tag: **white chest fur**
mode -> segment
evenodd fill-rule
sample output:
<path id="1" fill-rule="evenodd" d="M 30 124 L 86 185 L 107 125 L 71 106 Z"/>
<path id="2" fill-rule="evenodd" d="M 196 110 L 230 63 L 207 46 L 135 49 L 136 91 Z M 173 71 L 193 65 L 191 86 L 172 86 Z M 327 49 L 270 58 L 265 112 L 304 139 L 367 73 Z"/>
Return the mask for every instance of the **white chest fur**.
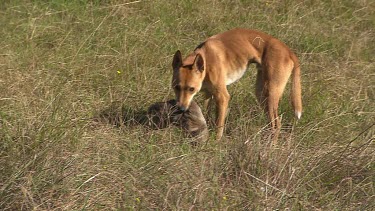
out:
<path id="1" fill-rule="evenodd" d="M 229 85 L 240 79 L 244 74 L 246 70 L 246 68 L 242 68 L 244 69 L 241 69 L 227 73 L 226 81 L 226 85 Z"/>

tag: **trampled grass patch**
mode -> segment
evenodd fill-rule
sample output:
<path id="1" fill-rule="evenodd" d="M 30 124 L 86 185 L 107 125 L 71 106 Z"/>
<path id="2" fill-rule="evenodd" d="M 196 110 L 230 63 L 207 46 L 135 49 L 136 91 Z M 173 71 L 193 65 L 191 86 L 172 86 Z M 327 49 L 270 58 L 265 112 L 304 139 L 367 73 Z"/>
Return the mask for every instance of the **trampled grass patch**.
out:
<path id="1" fill-rule="evenodd" d="M 108 210 L 112 209 L 225 210 L 262 210 L 266 209 L 319 210 L 374 210 L 374 199 L 375 73 L 374 54 L 375 45 L 374 18 L 375 4 L 370 1 L 170 1 L 161 0 L 151 1 L 62 1 L 17 1 L 3 1 L 0 7 L 0 91 L 0 209 L 5 210 Z M 172 55 L 179 48 L 184 56 L 207 37 L 235 27 L 244 27 L 262 30 L 282 40 L 295 51 L 301 62 L 304 112 L 300 121 L 295 121 L 289 100 L 289 85 L 280 106 L 283 122 L 280 140 L 273 146 L 267 134 L 267 120 L 254 95 L 255 68 L 251 67 L 239 82 L 230 86 L 231 101 L 224 139 L 220 142 L 214 141 L 214 127 L 210 127 L 210 140 L 193 145 L 178 128 L 173 127 L 155 131 L 137 121 L 143 118 L 149 104 L 174 98 L 170 87 Z M 201 97 L 197 96 L 197 102 L 202 105 Z M 212 121 L 212 115 L 207 115 L 207 120 Z"/>

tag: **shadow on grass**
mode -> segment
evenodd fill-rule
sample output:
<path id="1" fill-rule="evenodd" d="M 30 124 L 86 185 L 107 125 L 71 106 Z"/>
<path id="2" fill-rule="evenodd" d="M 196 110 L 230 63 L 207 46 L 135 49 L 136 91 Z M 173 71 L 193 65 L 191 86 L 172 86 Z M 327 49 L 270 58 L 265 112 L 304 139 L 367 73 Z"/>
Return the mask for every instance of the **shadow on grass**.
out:
<path id="1" fill-rule="evenodd" d="M 125 126 L 129 127 L 134 126 L 141 125 L 148 129 L 152 129 L 155 130 L 167 128 L 171 126 L 175 126 L 179 128 L 184 132 L 185 136 L 198 140 L 205 140 L 209 137 L 206 121 L 199 106 L 194 102 L 192 102 L 188 111 L 181 111 L 177 106 L 177 102 L 174 100 L 170 100 L 166 102 L 158 102 L 151 105 L 147 110 L 137 109 L 123 105 L 120 103 L 114 103 L 100 112 L 94 119 L 98 121 L 117 126 Z"/>
<path id="2" fill-rule="evenodd" d="M 148 115 L 147 114 L 147 110 L 143 109 L 139 109 L 129 106 L 123 105 L 123 104 L 119 102 L 114 102 L 116 103 L 112 103 L 109 107 L 105 108 L 93 117 L 95 121 L 113 125 L 118 127 L 123 126 L 134 126 L 141 125 L 151 129 Z"/>

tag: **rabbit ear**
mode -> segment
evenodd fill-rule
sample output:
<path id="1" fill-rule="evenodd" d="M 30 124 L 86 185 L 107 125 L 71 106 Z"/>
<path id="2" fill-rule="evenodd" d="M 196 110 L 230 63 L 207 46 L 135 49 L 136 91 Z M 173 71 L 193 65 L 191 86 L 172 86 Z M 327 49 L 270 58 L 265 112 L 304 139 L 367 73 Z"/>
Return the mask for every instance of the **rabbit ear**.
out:
<path id="1" fill-rule="evenodd" d="M 182 65 L 182 56 L 180 51 L 178 50 L 177 50 L 173 58 L 173 60 L 172 64 L 173 70 L 178 70 Z"/>

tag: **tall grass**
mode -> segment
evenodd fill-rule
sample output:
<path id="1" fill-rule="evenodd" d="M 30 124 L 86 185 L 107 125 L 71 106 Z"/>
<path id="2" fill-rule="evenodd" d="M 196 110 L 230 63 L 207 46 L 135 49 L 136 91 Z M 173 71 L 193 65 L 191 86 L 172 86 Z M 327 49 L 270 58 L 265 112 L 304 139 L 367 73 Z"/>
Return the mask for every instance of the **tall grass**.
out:
<path id="1" fill-rule="evenodd" d="M 375 167 L 374 163 L 375 111 L 375 30 L 375 4 L 370 1 L 343 0 L 339 1 L 218 1 L 123 1 L 115 0 L 97 1 L 93 0 L 67 1 L 63 0 L 43 1 L 3 1 L 0 5 L 0 186 L 0 209 L 5 210 L 88 210 L 114 209 L 223 210 L 373 210 L 375 205 Z M 254 68 L 252 67 L 239 82 L 229 87 L 231 99 L 225 135 L 222 141 L 209 140 L 196 146 L 191 145 L 177 128 L 151 130 L 135 121 L 153 102 L 174 98 L 170 88 L 172 55 L 179 48 L 185 55 L 207 37 L 235 27 L 244 27 L 262 30 L 282 40 L 296 52 L 302 64 L 302 76 L 304 112 L 301 121 L 295 122 L 287 94 L 283 99 L 280 110 L 283 118 L 282 138 L 273 146 L 265 133 L 267 121 L 254 96 Z"/>

